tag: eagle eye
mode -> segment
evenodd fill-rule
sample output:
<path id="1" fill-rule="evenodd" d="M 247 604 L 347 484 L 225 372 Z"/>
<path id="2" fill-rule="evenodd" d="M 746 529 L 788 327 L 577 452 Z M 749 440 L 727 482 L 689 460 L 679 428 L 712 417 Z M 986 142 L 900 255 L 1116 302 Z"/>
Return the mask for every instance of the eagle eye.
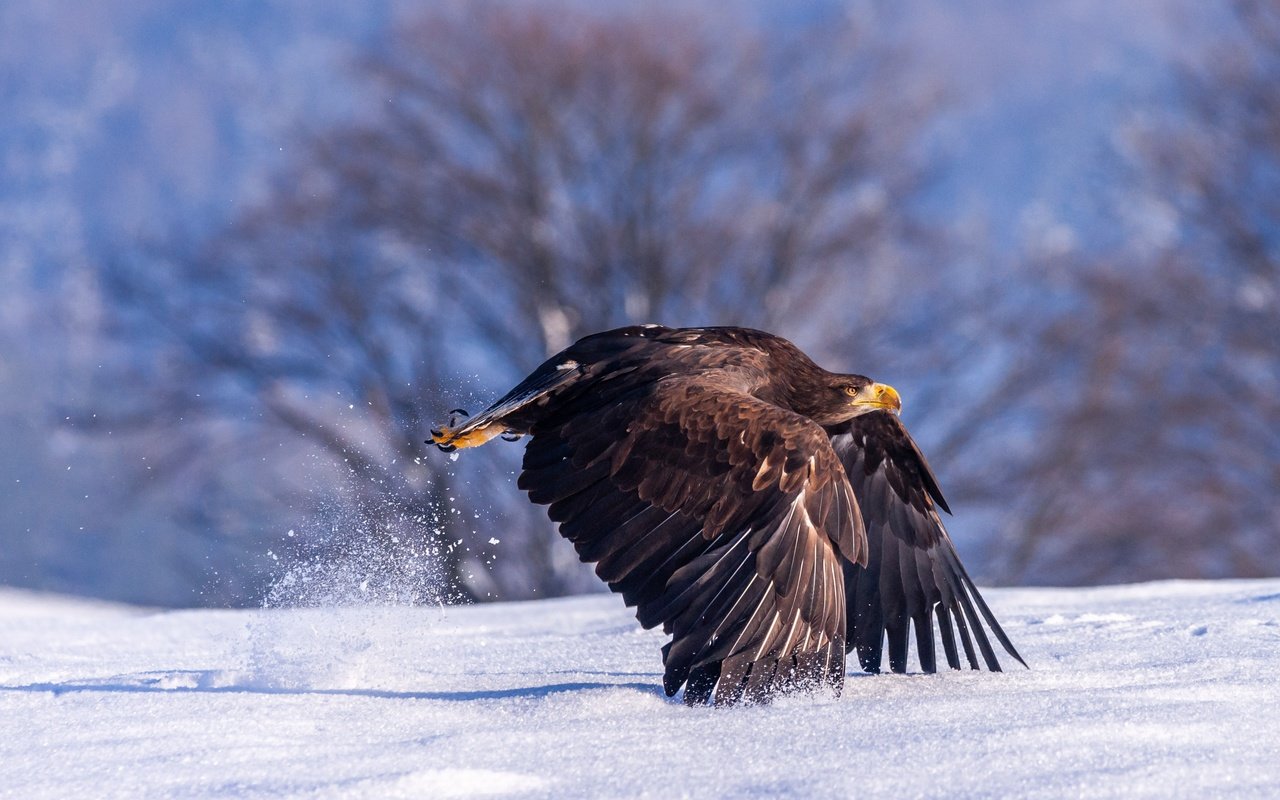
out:
<path id="1" fill-rule="evenodd" d="M 843 392 L 847 395 L 851 397 L 858 395 L 858 388 L 850 384 L 842 387 Z"/>

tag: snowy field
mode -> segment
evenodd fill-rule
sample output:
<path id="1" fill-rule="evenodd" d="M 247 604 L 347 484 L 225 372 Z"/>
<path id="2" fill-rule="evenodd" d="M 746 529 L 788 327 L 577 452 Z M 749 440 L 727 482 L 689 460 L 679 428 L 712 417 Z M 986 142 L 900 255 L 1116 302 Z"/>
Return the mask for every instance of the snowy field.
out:
<path id="1" fill-rule="evenodd" d="M 1007 672 L 851 677 L 841 698 L 788 698 L 768 707 L 690 710 L 660 694 L 660 633 L 641 631 L 616 596 L 447 609 L 369 608 L 250 611 L 153 611 L 0 590 L 0 795 L 7 798 L 268 797 L 894 797 L 1280 797 L 1280 580 L 1162 583 L 1091 590 L 989 590 L 987 598 L 1033 669 Z"/>

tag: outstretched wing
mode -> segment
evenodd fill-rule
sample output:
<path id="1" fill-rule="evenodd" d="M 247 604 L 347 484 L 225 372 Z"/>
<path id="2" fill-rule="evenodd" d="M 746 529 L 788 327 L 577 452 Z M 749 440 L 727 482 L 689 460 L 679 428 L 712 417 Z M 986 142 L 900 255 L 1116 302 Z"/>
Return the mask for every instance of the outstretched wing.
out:
<path id="1" fill-rule="evenodd" d="M 1006 651 L 1026 666 L 967 574 L 940 519 L 937 507 L 950 512 L 925 459 L 896 415 L 874 411 L 829 429 L 833 448 L 841 460 L 861 508 L 867 532 L 869 549 L 867 565 L 845 565 L 849 649 L 855 649 L 863 669 L 879 673 L 886 634 L 892 671 L 906 671 L 909 629 L 914 627 L 919 665 L 924 672 L 936 671 L 934 628 L 936 622 L 949 667 L 961 668 L 956 641 L 956 628 L 970 668 L 979 669 L 975 643 L 988 670 L 1000 671 L 1000 665 L 983 625 L 983 621 Z"/>
<path id="2" fill-rule="evenodd" d="M 519 484 L 535 503 L 549 504 L 549 514 L 585 561 L 596 563 L 596 573 L 634 607 L 645 628 L 662 624 L 673 640 L 664 648 L 664 687 L 670 696 L 686 683 L 685 702 L 760 700 L 792 686 L 823 682 L 839 688 L 844 676 L 845 639 L 843 559 L 864 560 L 866 544 L 854 497 L 825 432 L 811 420 L 759 400 L 705 376 L 668 378 L 611 395 L 607 404 L 586 392 L 557 404 L 532 427 Z"/>

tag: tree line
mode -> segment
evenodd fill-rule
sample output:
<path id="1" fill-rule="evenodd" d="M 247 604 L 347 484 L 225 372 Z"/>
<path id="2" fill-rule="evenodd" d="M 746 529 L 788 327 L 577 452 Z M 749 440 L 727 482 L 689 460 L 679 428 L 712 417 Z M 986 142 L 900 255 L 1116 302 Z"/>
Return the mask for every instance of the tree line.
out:
<path id="1" fill-rule="evenodd" d="M 547 356 L 584 334 L 629 323 L 751 325 L 789 336 L 829 368 L 864 372 L 906 388 L 906 411 L 975 544 L 980 574 L 997 582 L 1085 583 L 1171 577 L 1274 574 L 1280 567 L 1273 493 L 1280 484 L 1280 275 L 1276 237 L 1280 175 L 1280 14 L 1277 3 L 1237 2 L 1237 33 L 1209 58 L 1180 72 L 1176 98 L 1116 131 L 1119 204 L 1153 234 L 1091 249 L 1054 244 L 1006 257 L 921 208 L 936 169 L 921 136 L 951 100 L 899 67 L 909 57 L 846 17 L 774 31 L 668 7 L 600 12 L 555 3 L 446 5 L 398 27 L 356 65 L 369 112 L 300 137 L 297 155 L 262 202 L 214 238 L 171 239 L 116 259 L 105 277 L 107 330 L 122 355 L 105 390 L 115 411 L 100 420 L 166 465 L 159 490 L 217 543 L 234 530 L 297 527 L 283 545 L 297 563 L 343 562 L 371 577 L 420 601 L 556 595 L 592 587 L 570 549 L 514 488 L 520 448 L 494 446 L 453 461 L 424 447 L 425 432 L 456 405 L 481 407 Z M 262 539 L 241 536 L 235 546 L 262 549 Z"/>

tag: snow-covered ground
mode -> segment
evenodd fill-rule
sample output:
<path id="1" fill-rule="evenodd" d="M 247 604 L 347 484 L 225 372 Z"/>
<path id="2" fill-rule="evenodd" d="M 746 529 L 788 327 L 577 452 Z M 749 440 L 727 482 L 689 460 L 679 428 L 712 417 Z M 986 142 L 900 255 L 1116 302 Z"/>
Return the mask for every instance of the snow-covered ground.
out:
<path id="1" fill-rule="evenodd" d="M 1088 590 L 990 590 L 986 596 L 1032 668 L 999 674 L 955 672 L 931 676 L 851 676 L 842 697 L 787 698 L 769 707 L 690 710 L 660 694 L 660 633 L 642 631 L 615 596 L 458 608 L 358 608 L 243 611 L 153 611 L 0 590 L 0 796 L 18 798 L 279 796 L 432 798 L 476 796 L 583 797 L 1161 797 L 1280 797 L 1280 580 L 1162 583 Z"/>

